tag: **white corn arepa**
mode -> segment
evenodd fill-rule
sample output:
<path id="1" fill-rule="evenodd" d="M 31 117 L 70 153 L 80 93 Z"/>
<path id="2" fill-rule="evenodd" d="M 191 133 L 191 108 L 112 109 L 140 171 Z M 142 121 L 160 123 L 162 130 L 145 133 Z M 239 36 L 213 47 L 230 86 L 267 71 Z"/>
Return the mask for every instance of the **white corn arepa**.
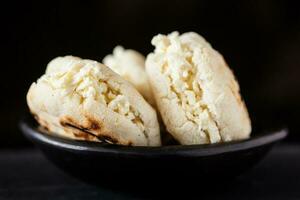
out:
<path id="1" fill-rule="evenodd" d="M 150 106 L 132 85 L 110 69 L 104 65 L 95 61 L 82 59 L 77 57 L 69 56 L 55 58 L 49 63 L 45 74 L 38 79 L 37 82 L 32 84 L 27 95 L 27 102 L 31 112 L 33 113 L 40 124 L 50 132 L 69 138 L 76 139 L 100 141 L 104 141 L 117 144 L 139 146 L 158 146 L 161 144 L 160 139 L 159 127 L 155 110 Z"/>
<path id="2" fill-rule="evenodd" d="M 135 87 L 152 106 L 154 106 L 155 102 L 148 79 L 145 69 L 145 57 L 140 53 L 134 50 L 130 49 L 125 49 L 121 46 L 116 46 L 113 51 L 113 53 L 108 55 L 103 58 L 103 64 L 107 66 L 117 73 L 122 77 L 134 85 Z"/>
<path id="3" fill-rule="evenodd" d="M 196 33 L 192 32 L 185 33 L 180 36 L 178 32 L 174 32 L 168 35 L 163 35 L 159 34 L 152 39 L 152 43 L 155 47 L 155 51 L 147 56 L 146 63 L 146 69 L 159 111 L 168 130 L 179 143 L 184 144 L 196 144 L 213 143 L 244 139 L 249 137 L 251 130 L 251 124 L 246 107 L 240 96 L 239 90 L 239 86 L 232 72 L 227 65 L 220 53 L 213 49 L 209 43 L 202 37 Z"/>

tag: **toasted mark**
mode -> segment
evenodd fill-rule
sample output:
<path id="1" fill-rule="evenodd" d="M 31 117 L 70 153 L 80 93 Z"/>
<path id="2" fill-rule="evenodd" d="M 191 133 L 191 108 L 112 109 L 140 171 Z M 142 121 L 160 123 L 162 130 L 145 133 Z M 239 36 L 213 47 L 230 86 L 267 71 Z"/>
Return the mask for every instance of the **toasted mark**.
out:
<path id="1" fill-rule="evenodd" d="M 122 144 L 119 140 L 109 135 L 104 135 L 104 133 L 98 133 L 102 135 L 97 135 L 91 132 L 91 130 L 99 130 L 101 126 L 100 126 L 99 122 L 91 118 L 87 118 L 88 120 L 88 125 L 87 127 L 80 125 L 76 122 L 70 117 L 66 116 L 67 117 L 63 117 L 60 121 L 61 126 L 75 129 L 80 131 L 82 132 L 76 133 L 73 132 L 74 136 L 79 137 L 85 138 L 85 139 L 91 136 L 95 137 L 101 141 L 104 142 L 112 144 Z M 125 145 L 130 145 L 133 143 L 131 142 L 127 142 L 129 143 Z"/>
<path id="2" fill-rule="evenodd" d="M 95 137 L 99 140 L 103 142 L 114 144 L 114 143 L 118 143 L 118 141 L 111 138 L 107 136 L 107 137 L 102 136 L 98 136 L 93 133 L 89 131 L 89 129 L 79 126 L 68 123 L 65 123 L 64 126 L 67 127 L 75 129 L 81 131 L 76 133 L 74 132 L 73 131 L 73 135 L 77 137 L 80 137 L 85 139 L 89 139 L 91 137 Z"/>
<path id="3" fill-rule="evenodd" d="M 118 140 L 114 138 L 110 137 L 112 136 L 104 135 L 99 135 L 101 136 L 97 136 L 97 137 L 99 140 L 107 142 L 107 143 L 116 144 L 118 143 Z"/>
<path id="4" fill-rule="evenodd" d="M 101 127 L 100 123 L 92 118 L 90 117 L 86 117 L 87 119 L 87 123 L 84 124 L 86 125 L 81 125 L 74 120 L 70 117 L 68 116 L 66 116 L 60 119 L 60 124 L 65 127 L 66 126 L 72 126 L 74 129 L 75 127 L 85 131 L 92 130 L 99 130 Z"/>
<path id="5" fill-rule="evenodd" d="M 48 126 L 43 126 L 44 129 L 49 132 L 50 130 Z"/>
<path id="6" fill-rule="evenodd" d="M 102 127 L 100 122 L 90 117 L 86 116 L 87 120 L 88 120 L 88 124 L 87 129 L 94 130 L 100 130 L 101 128 Z"/>
<path id="7" fill-rule="evenodd" d="M 76 129 L 81 131 L 85 133 L 88 133 L 92 134 L 93 133 L 88 132 L 88 129 L 84 128 L 80 126 L 79 126 L 69 123 L 65 122 L 67 123 L 62 123 L 64 124 L 61 123 L 62 126 Z"/>
<path id="8" fill-rule="evenodd" d="M 79 138 L 83 138 L 87 140 L 93 140 L 95 137 L 94 136 L 84 132 L 76 132 L 78 133 L 73 132 L 73 134 L 74 136 Z"/>
<path id="9" fill-rule="evenodd" d="M 49 131 L 50 130 L 49 126 L 50 127 L 47 121 L 43 120 L 42 119 L 38 117 L 39 116 L 33 113 L 32 114 L 37 122 L 45 129 L 43 130 Z"/>
<path id="10" fill-rule="evenodd" d="M 38 130 L 44 133 L 49 133 L 47 134 L 51 133 L 49 129 L 47 128 L 49 127 L 43 127 L 45 126 L 42 125 L 38 126 Z"/>
<path id="11" fill-rule="evenodd" d="M 71 118 L 67 116 L 66 116 L 62 118 L 61 118 L 59 122 L 61 126 L 66 127 L 64 126 L 69 126 L 75 124 L 74 120 Z"/>
<path id="12" fill-rule="evenodd" d="M 92 122 L 91 125 L 91 129 L 96 130 L 100 128 L 100 126 L 96 123 Z"/>

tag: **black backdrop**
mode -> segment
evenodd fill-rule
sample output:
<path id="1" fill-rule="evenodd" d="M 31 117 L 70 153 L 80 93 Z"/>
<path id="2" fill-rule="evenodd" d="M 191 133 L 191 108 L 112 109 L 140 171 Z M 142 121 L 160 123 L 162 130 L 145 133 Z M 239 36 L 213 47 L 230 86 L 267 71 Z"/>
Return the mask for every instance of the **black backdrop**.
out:
<path id="1" fill-rule="evenodd" d="M 178 1 L 174 0 L 160 1 L 123 0 L 89 1 L 52 1 L 46 2 L 40 1 L 6 1 L 1 4 L 1 66 L 0 89 L 1 93 L 0 104 L 0 123 L 1 127 L 0 148 L 21 147 L 29 144 L 22 136 L 17 126 L 20 116 L 27 111 L 25 96 L 28 87 L 44 72 L 46 64 L 54 57 L 62 55 L 74 55 L 101 61 L 103 57 L 112 50 L 115 45 L 120 44 L 127 48 L 132 48 L 146 54 L 153 50 L 149 40 L 157 33 L 168 33 L 176 30 L 180 32 L 193 31 L 197 32 L 204 36 L 215 48 L 221 52 L 235 73 L 241 85 L 242 93 L 250 112 L 253 121 L 269 120 L 273 125 L 286 124 L 291 132 L 289 141 L 300 141 L 298 122 L 300 111 L 299 101 L 300 97 L 300 8 L 297 1 L 277 1 L 267 0 L 237 1 L 190 0 Z"/>

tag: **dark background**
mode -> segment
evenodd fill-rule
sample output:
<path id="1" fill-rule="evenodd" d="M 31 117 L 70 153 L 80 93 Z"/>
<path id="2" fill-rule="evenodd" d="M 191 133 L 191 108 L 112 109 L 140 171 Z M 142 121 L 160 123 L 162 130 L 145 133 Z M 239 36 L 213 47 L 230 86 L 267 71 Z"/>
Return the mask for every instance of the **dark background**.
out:
<path id="1" fill-rule="evenodd" d="M 23 147 L 30 144 L 23 137 L 18 129 L 17 123 L 23 113 L 27 111 L 25 96 L 30 84 L 38 78 L 44 71 L 47 63 L 56 56 L 69 55 L 74 55 L 101 61 L 106 54 L 110 53 L 115 45 L 120 44 L 127 48 L 136 49 L 145 55 L 154 49 L 150 43 L 152 37 L 158 33 L 169 33 L 177 29 L 180 33 L 194 31 L 204 36 L 216 49 L 222 53 L 230 66 L 234 71 L 240 83 L 243 95 L 254 123 L 260 122 L 273 126 L 284 124 L 290 129 L 289 141 L 300 141 L 300 137 L 298 125 L 300 110 L 300 11 L 297 1 L 273 1 L 269 0 L 239 1 L 215 1 L 211 0 L 203 1 L 192 0 L 176 1 L 107 0 L 107 1 L 44 1 L 33 2 L 29 1 L 6 1 L 1 4 L 1 66 L 0 89 L 1 93 L 0 104 L 0 123 L 1 127 L 0 148 L 14 148 Z"/>

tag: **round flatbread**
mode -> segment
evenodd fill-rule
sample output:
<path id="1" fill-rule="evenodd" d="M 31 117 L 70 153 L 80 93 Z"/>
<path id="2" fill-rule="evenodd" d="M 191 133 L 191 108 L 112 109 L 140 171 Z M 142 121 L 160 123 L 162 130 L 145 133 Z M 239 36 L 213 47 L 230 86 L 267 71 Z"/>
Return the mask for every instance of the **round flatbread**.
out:
<path id="1" fill-rule="evenodd" d="M 67 56 L 65 57 L 59 57 L 50 62 L 45 73 L 37 82 L 32 84 L 27 95 L 27 102 L 31 112 L 35 115 L 39 123 L 49 131 L 68 138 L 77 139 L 99 141 L 104 141 L 116 144 L 140 146 L 157 146 L 161 144 L 158 124 L 155 110 L 150 106 L 133 86 L 110 69 L 104 65 L 95 61 L 81 59 L 77 57 Z"/>
<path id="2" fill-rule="evenodd" d="M 244 139 L 249 137 L 251 130 L 251 124 L 246 107 L 240 96 L 239 90 L 239 86 L 232 72 L 227 65 L 220 53 L 213 49 L 209 43 L 202 37 L 195 33 L 191 32 L 180 35 L 176 31 L 168 35 L 158 35 L 153 38 L 152 43 L 155 47 L 155 51 L 147 56 L 146 63 L 146 69 L 159 111 L 168 130 L 173 136 L 177 140 L 182 144 L 196 144 L 213 143 Z"/>
<path id="3" fill-rule="evenodd" d="M 130 49 L 125 49 L 121 46 L 116 46 L 113 51 L 113 54 L 110 54 L 104 57 L 103 63 L 126 80 L 133 84 L 135 87 L 152 106 L 155 107 L 155 101 L 151 89 L 145 69 L 145 57 L 140 53 L 134 50 Z"/>

